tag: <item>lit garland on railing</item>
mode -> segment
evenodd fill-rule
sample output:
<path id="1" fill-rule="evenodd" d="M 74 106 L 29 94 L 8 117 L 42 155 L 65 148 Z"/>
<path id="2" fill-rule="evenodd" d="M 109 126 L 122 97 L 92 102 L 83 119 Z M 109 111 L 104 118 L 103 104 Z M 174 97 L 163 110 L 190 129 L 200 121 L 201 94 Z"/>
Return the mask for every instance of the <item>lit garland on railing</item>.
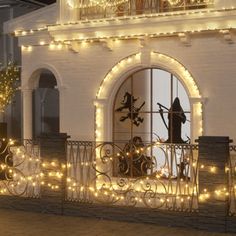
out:
<path id="1" fill-rule="evenodd" d="M 167 0 L 169 4 L 173 6 L 182 4 L 192 4 L 190 5 L 196 4 L 196 5 L 200 4 L 204 4 L 209 5 L 214 3 L 214 0 L 204 0 L 200 2 L 199 0 L 190 0 L 190 3 L 187 2 L 187 3 L 186 2 L 185 0 Z"/>
<path id="2" fill-rule="evenodd" d="M 110 1 L 104 0 L 91 0 L 91 2 L 95 4 L 97 6 L 103 7 L 104 8 L 108 7 L 112 7 L 120 5 L 125 3 L 129 1 L 130 0 L 108 0 Z"/>
<path id="3" fill-rule="evenodd" d="M 122 154 L 120 150 L 113 155 L 101 156 L 102 159 L 90 160 L 81 159 L 77 164 L 70 160 L 66 163 L 61 163 L 58 161 L 44 162 L 38 157 L 27 154 L 23 148 L 12 148 L 15 157 L 13 166 L 7 166 L 5 163 L 0 165 L 1 172 L 7 170 L 12 175 L 12 179 L 0 181 L 0 194 L 11 194 L 19 196 L 26 196 L 26 188 L 37 189 L 36 194 L 31 197 L 36 197 L 40 196 L 40 186 L 44 186 L 49 188 L 54 191 L 61 191 L 60 185 L 55 184 L 55 180 L 61 181 L 64 179 L 66 182 L 66 190 L 72 193 L 79 193 L 82 201 L 86 194 L 90 196 L 87 200 L 101 202 L 109 204 L 116 204 L 119 202 L 127 204 L 127 194 L 132 194 L 129 196 L 133 199 L 129 204 L 158 208 L 164 206 L 170 209 L 173 204 L 177 206 L 176 210 L 186 210 L 186 207 L 191 204 L 192 199 L 196 197 L 201 202 L 213 199 L 222 200 L 230 196 L 230 191 L 234 191 L 235 195 L 236 185 L 232 186 L 233 190 L 224 185 L 214 190 L 209 191 L 205 188 L 202 193 L 198 193 L 197 186 L 192 185 L 191 179 L 187 181 L 181 178 L 179 183 L 182 187 L 182 192 L 178 192 L 165 189 L 164 185 L 160 185 L 162 189 L 157 196 L 151 192 L 153 181 L 159 181 L 166 178 L 164 169 L 153 176 L 146 176 L 130 179 L 123 178 L 118 181 L 113 177 L 108 181 L 107 176 L 104 180 L 103 169 L 97 169 L 100 162 L 104 165 L 109 165 L 117 160 Z M 73 177 L 67 176 L 70 171 L 74 169 L 75 165 L 81 166 L 83 172 L 89 168 L 95 170 L 97 174 L 96 178 L 91 182 L 84 183 Z M 150 148 L 173 148 L 182 150 L 182 145 L 175 146 L 162 144 L 158 142 L 149 146 L 142 148 L 137 148 L 134 152 L 140 155 L 145 155 Z M 212 174 L 217 174 L 217 168 L 213 165 L 206 166 L 196 161 L 191 161 L 190 155 L 187 160 L 191 162 L 192 167 L 195 172 L 200 169 Z M 34 169 L 27 175 L 20 166 L 25 164 L 33 168 L 38 165 L 40 168 L 35 171 Z M 91 154 L 97 153 L 96 149 L 103 147 L 98 145 Z M 53 169 L 45 175 L 44 169 Z M 157 197 L 154 204 L 152 199 L 154 195 Z M 132 154 L 126 151 L 125 155 L 128 157 Z M 67 200 L 81 200 L 72 197 Z M 187 150 L 191 150 L 189 145 L 185 145 Z M 192 212 L 198 209 L 190 207 Z M 8 145 L 14 145 L 13 140 Z M 229 171 L 226 167 L 226 173 Z M 236 172 L 235 168 L 232 169 Z M 167 177 L 166 181 L 169 181 Z"/>
<path id="4" fill-rule="evenodd" d="M 72 9 L 81 9 L 99 6 L 100 7 L 106 8 L 107 7 L 119 6 L 119 5 L 127 2 L 130 0 L 89 0 L 85 1 L 77 0 L 67 0 L 67 5 Z M 207 5 L 212 5 L 214 2 L 214 0 L 204 0 L 203 2 L 199 2 L 199 0 L 190 0 L 190 2 L 186 2 L 186 0 L 167 0 L 166 3 L 170 4 L 173 8 L 173 6 L 184 5 L 190 6 Z"/>

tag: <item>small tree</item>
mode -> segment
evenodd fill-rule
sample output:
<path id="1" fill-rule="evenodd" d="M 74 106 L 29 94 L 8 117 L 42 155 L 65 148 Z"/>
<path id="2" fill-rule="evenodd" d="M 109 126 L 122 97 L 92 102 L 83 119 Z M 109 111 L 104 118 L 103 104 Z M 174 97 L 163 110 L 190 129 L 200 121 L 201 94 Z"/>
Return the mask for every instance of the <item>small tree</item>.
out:
<path id="1" fill-rule="evenodd" d="M 13 63 L 11 61 L 8 65 L 0 70 L 0 112 L 4 112 L 7 105 L 11 103 L 13 97 L 15 92 L 16 92 L 18 86 L 18 82 L 20 78 L 20 72 L 19 68 Z"/>

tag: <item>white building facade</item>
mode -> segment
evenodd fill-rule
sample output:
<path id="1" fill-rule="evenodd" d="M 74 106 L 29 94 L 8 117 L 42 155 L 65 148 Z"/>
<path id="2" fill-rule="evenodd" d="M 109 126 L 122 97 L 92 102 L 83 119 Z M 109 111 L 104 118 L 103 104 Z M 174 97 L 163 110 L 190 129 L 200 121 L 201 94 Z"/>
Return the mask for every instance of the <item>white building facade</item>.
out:
<path id="1" fill-rule="evenodd" d="M 117 3 L 110 3 L 104 7 L 100 7 L 104 2 L 97 3 L 92 1 L 84 5 L 74 1 L 60 0 L 55 4 L 9 21 L 5 25 L 5 31 L 18 37 L 22 55 L 22 73 L 23 139 L 32 139 L 34 135 L 35 116 L 42 115 L 42 111 L 35 114 L 33 110 L 34 96 L 34 90 L 40 87 L 40 75 L 51 72 L 57 81 L 54 87 L 59 92 L 58 108 L 47 106 L 48 115 L 55 124 L 54 118 L 58 116 L 59 123 L 58 132 L 67 133 L 74 140 L 85 140 L 110 141 L 114 139 L 114 133 L 116 129 L 115 104 L 117 98 L 122 105 L 122 97 L 126 91 L 121 89 L 127 79 L 133 76 L 147 78 L 147 73 L 156 74 L 155 70 L 164 71 L 176 80 L 185 92 L 188 99 L 188 135 L 193 143 L 200 135 L 227 136 L 236 140 L 236 121 L 234 116 L 236 108 L 235 78 L 236 72 L 236 63 L 234 59 L 236 54 L 235 34 L 236 22 L 236 4 L 233 0 L 197 1 L 135 1 L 124 1 Z M 156 105 L 158 100 L 152 99 L 148 100 L 149 94 L 156 89 L 153 82 L 151 90 L 147 89 L 149 83 L 137 79 L 136 87 L 138 92 L 134 96 L 140 106 L 145 99 L 142 118 L 150 121 L 147 125 L 140 124 L 138 133 L 150 133 L 157 132 L 157 136 L 161 138 L 157 130 L 150 129 L 150 123 L 155 126 L 154 118 L 146 118 L 149 113 L 148 107 Z M 168 109 L 177 95 L 171 92 L 171 99 L 164 104 Z M 122 125 L 130 120 L 123 121 L 120 129 L 125 131 L 126 127 Z M 175 83 L 171 89 L 177 92 Z M 119 96 L 117 91 L 124 91 Z"/>

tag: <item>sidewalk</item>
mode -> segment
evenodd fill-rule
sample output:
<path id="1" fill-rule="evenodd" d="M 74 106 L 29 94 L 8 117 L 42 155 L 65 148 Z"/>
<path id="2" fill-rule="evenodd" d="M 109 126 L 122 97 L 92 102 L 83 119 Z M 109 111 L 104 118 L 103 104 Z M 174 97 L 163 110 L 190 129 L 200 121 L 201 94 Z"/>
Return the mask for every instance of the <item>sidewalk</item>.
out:
<path id="1" fill-rule="evenodd" d="M 46 235 L 55 236 L 172 236 L 170 235 L 179 236 L 232 236 L 236 234 L 223 234 L 206 232 L 187 229 L 162 227 L 153 225 L 145 224 L 122 222 L 110 221 L 99 219 L 52 215 L 18 211 L 0 209 L 0 236 L 48 236 Z"/>

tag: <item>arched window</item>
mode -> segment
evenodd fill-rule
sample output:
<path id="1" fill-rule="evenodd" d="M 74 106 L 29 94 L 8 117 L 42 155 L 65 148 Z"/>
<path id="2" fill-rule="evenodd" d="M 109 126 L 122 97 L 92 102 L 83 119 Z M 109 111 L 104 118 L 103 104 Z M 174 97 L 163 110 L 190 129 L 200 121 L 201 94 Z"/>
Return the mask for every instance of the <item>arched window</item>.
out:
<path id="1" fill-rule="evenodd" d="M 123 83 L 116 94 L 113 111 L 113 140 L 115 143 L 119 142 L 124 143 L 138 138 L 144 142 L 150 143 L 158 141 L 169 143 L 186 143 L 190 141 L 190 135 L 191 111 L 188 96 L 182 84 L 175 75 L 165 70 L 154 68 L 150 68 L 139 71 L 129 76 Z"/>
<path id="2" fill-rule="evenodd" d="M 118 167 L 118 174 L 134 177 L 158 173 L 168 166 L 167 176 L 177 176 L 176 170 L 177 166 L 183 163 L 183 155 L 177 151 L 172 152 L 168 158 L 160 149 L 155 149 L 153 145 L 148 155 L 141 155 L 139 151 L 151 144 L 158 142 L 170 144 L 184 144 L 190 142 L 190 132 L 191 112 L 189 99 L 184 87 L 174 74 L 161 69 L 152 68 L 139 71 L 129 76 L 120 87 L 115 98 L 113 112 L 113 142 L 119 146 L 123 153 L 119 158 Z"/>

